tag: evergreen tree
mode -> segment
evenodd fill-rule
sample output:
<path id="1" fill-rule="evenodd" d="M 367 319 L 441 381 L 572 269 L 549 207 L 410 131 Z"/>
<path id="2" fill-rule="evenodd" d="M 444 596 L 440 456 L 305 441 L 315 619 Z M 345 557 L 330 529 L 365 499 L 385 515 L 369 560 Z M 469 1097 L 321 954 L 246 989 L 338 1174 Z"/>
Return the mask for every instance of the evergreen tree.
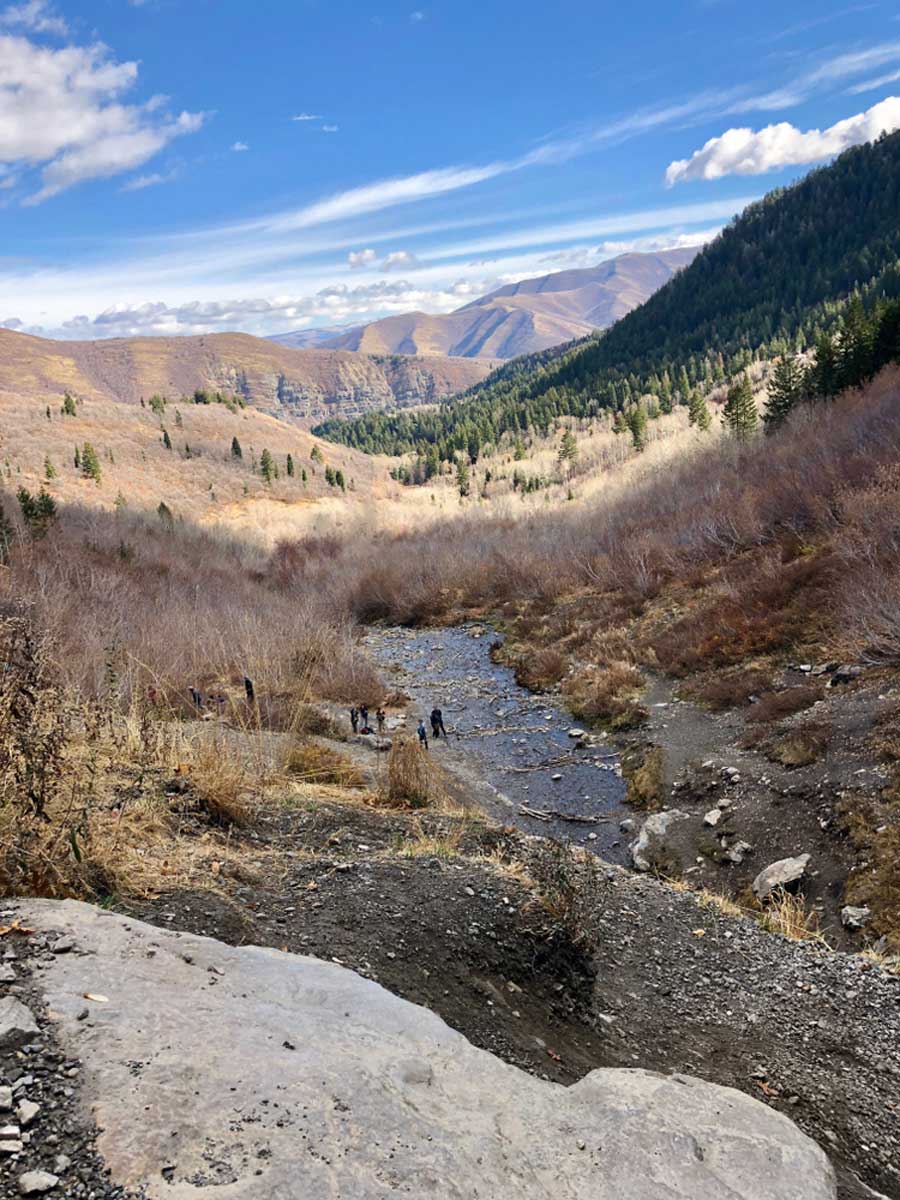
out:
<path id="1" fill-rule="evenodd" d="M 706 400 L 698 389 L 694 389 L 690 396 L 688 418 L 690 424 L 697 427 L 700 431 L 705 432 L 710 428 L 712 418 Z"/>
<path id="2" fill-rule="evenodd" d="M 242 459 L 242 449 L 237 436 L 233 436 L 231 447 L 231 457 L 238 459 Z"/>
<path id="3" fill-rule="evenodd" d="M 571 430 L 567 427 L 563 434 L 560 445 L 558 455 L 560 463 L 570 469 L 578 457 L 578 449 L 576 440 Z"/>
<path id="4" fill-rule="evenodd" d="M 326 466 L 325 471 L 325 481 L 330 486 L 335 486 L 335 474 L 333 468 L 330 466 Z"/>
<path id="5" fill-rule="evenodd" d="M 613 433 L 617 435 L 627 432 L 629 427 L 623 412 L 617 409 L 614 418 L 612 428 Z"/>
<path id="6" fill-rule="evenodd" d="M 44 471 L 45 479 L 49 481 L 54 479 L 58 475 L 48 454 L 44 461 Z"/>
<path id="7" fill-rule="evenodd" d="M 157 509 L 157 515 L 165 527 L 172 527 L 174 523 L 173 515 L 167 504 L 161 501 Z"/>
<path id="8" fill-rule="evenodd" d="M 782 425 L 791 411 L 803 397 L 803 373 L 796 358 L 792 355 L 783 355 L 776 363 L 768 386 L 763 418 L 766 433 L 771 433 Z"/>
<path id="9" fill-rule="evenodd" d="M 293 477 L 295 472 L 293 459 L 291 454 L 288 452 L 286 459 L 286 473 L 288 477 Z"/>
<path id="10" fill-rule="evenodd" d="M 335 483 L 342 491 L 346 491 L 346 483 L 342 470 L 338 469 L 334 473 L 334 479 Z"/>
<path id="11" fill-rule="evenodd" d="M 639 452 L 645 448 L 646 444 L 647 414 L 641 405 L 635 405 L 629 411 L 626 418 L 626 423 L 632 437 L 632 442 L 635 450 Z"/>
<path id="12" fill-rule="evenodd" d="M 80 469 L 81 463 L 81 456 L 79 447 L 76 445 L 74 450 L 74 454 L 73 459 L 76 470 Z"/>
<path id="13" fill-rule="evenodd" d="M 61 409 L 61 414 L 68 416 L 76 416 L 76 402 L 70 393 L 67 390 L 64 395 L 63 402 Z"/>
<path id="14" fill-rule="evenodd" d="M 306 485 L 308 478 L 307 473 L 305 468 L 301 468 L 301 482 Z"/>
<path id="15" fill-rule="evenodd" d="M 45 411 L 47 421 L 51 421 L 52 419 L 51 409 L 49 405 L 47 405 Z"/>
<path id="16" fill-rule="evenodd" d="M 728 391 L 726 402 L 723 409 L 723 418 L 731 434 L 740 442 L 748 440 L 755 430 L 758 419 L 758 415 L 753 395 L 751 382 L 747 374 L 743 373 L 735 379 Z"/>
<path id="17" fill-rule="evenodd" d="M 42 486 L 37 496 L 33 496 L 26 488 L 20 487 L 17 492 L 17 498 L 23 519 L 32 537 L 36 539 L 44 536 L 56 515 L 56 503 Z"/>
<path id="18" fill-rule="evenodd" d="M 101 481 L 102 474 L 100 461 L 96 452 L 91 443 L 85 442 L 82 448 L 81 455 L 81 469 L 83 477 L 92 479 L 98 483 Z"/>
<path id="19" fill-rule="evenodd" d="M 269 450 L 264 448 L 261 455 L 260 462 L 260 472 L 265 482 L 269 485 L 275 476 L 275 463 Z"/>
<path id="20" fill-rule="evenodd" d="M 168 431 L 164 428 L 163 430 L 162 443 L 167 450 L 173 450 L 172 442 Z"/>
<path id="21" fill-rule="evenodd" d="M 176 427 L 181 428 L 183 427 L 183 420 L 181 415 L 180 410 L 176 409 L 175 414 L 175 421 Z"/>
<path id="22" fill-rule="evenodd" d="M 471 478 L 469 464 L 464 458 L 460 457 L 457 461 L 456 468 L 456 483 L 461 499 L 466 497 L 470 494 Z"/>
<path id="23" fill-rule="evenodd" d="M 313 462 L 324 463 L 324 459 L 321 451 L 318 446 L 314 445 L 311 452 L 310 456 Z"/>
<path id="24" fill-rule="evenodd" d="M 519 433 L 515 438 L 513 450 L 513 457 L 515 461 L 522 461 L 526 456 L 526 449 L 524 441 Z"/>

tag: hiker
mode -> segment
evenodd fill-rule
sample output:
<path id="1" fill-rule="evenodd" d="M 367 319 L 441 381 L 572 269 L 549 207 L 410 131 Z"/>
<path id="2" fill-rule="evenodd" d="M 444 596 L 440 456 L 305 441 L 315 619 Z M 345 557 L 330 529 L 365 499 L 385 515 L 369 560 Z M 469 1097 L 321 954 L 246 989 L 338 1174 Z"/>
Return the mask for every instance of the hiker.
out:
<path id="1" fill-rule="evenodd" d="M 368 720 L 369 712 L 368 707 L 364 704 L 360 704 L 359 713 L 362 726 L 364 728 L 368 726 Z"/>
<path id="2" fill-rule="evenodd" d="M 432 728 L 433 737 L 437 740 L 442 734 L 446 741 L 447 736 L 443 721 L 442 712 L 437 706 L 432 711 L 430 717 L 430 721 Z"/>
<path id="3" fill-rule="evenodd" d="M 360 712 L 354 705 L 350 710 L 350 718 L 353 734 L 358 733 Z"/>
<path id="4" fill-rule="evenodd" d="M 428 749 L 428 744 L 426 727 L 423 718 L 419 723 L 417 730 L 420 745 L 427 751 Z"/>
<path id="5" fill-rule="evenodd" d="M 249 703 L 253 703 L 255 699 L 255 691 L 253 683 L 249 677 L 245 676 L 243 681 L 247 700 Z"/>
<path id="6" fill-rule="evenodd" d="M 203 702 L 202 695 L 198 689 L 192 686 L 189 689 L 190 694 L 193 702 L 198 711 L 203 709 Z"/>
<path id="7" fill-rule="evenodd" d="M 376 712 L 377 727 L 379 736 L 383 736 L 384 732 L 386 718 L 386 714 L 383 708 L 379 708 Z"/>

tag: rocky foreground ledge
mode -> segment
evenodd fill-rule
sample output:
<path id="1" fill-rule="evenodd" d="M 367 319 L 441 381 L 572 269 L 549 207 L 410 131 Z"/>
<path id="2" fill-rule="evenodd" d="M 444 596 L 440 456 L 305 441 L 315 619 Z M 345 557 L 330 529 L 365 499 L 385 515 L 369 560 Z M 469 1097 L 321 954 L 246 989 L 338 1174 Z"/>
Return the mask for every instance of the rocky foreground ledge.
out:
<path id="1" fill-rule="evenodd" d="M 213 1186 L 218 1200 L 294 1200 L 303 1196 L 364 1200 L 401 1195 L 471 1200 L 833 1200 L 837 1191 L 827 1156 L 786 1118 L 738 1092 L 682 1076 L 621 1069 L 596 1070 L 570 1088 L 538 1080 L 476 1048 L 433 1015 L 334 963 L 252 947 L 236 948 L 202 937 L 166 931 L 76 902 L 29 901 L 16 907 L 20 920 L 35 929 L 31 1002 L 52 1024 L 63 1053 L 82 1062 L 80 1086 L 100 1129 L 98 1148 L 111 1169 L 112 1183 L 152 1197 L 186 1200 Z M 47 1194 L 67 1195 L 63 1178 Z M 17 1035 L 26 1043 L 34 1034 L 24 1027 Z"/>

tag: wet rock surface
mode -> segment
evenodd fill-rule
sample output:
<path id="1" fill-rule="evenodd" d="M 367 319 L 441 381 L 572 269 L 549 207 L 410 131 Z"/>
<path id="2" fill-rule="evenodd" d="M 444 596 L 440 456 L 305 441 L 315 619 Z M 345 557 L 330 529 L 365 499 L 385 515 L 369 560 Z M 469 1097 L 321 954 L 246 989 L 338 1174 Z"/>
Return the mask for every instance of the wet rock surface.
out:
<path id="1" fill-rule="evenodd" d="M 23 914 L 42 930 L 74 937 L 79 952 L 42 961 L 38 987 L 54 1016 L 62 1046 L 84 1060 L 84 1094 L 96 1108 L 103 1131 L 99 1142 L 117 1178 L 156 1197 L 183 1200 L 212 1185 L 221 1200 L 333 1194 L 351 1200 L 402 1194 L 460 1199 L 567 1196 L 589 1200 L 698 1200 L 834 1200 L 834 1176 L 826 1156 L 781 1115 L 739 1093 L 677 1075 L 668 1077 L 641 1070 L 593 1072 L 568 1089 L 541 1082 L 477 1050 L 434 1015 L 331 963 L 170 933 L 78 903 L 32 902 L 23 905 Z M 82 1020 L 85 997 L 102 988 Z"/>

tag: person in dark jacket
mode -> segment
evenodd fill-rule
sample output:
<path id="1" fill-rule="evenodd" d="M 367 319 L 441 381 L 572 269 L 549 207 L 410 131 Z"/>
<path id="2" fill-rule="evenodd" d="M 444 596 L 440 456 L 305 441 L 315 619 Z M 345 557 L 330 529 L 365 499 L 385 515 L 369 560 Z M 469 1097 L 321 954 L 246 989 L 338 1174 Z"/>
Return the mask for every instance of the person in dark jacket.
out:
<path id="1" fill-rule="evenodd" d="M 359 718 L 360 716 L 359 711 L 354 705 L 350 710 L 350 719 L 353 733 L 356 734 L 359 728 Z"/>
<path id="2" fill-rule="evenodd" d="M 436 707 L 431 711 L 430 719 L 433 737 L 437 740 L 441 735 L 446 739 L 447 736 L 443 721 L 442 712 L 440 708 Z"/>
<path id="3" fill-rule="evenodd" d="M 376 718 L 378 735 L 382 736 L 384 732 L 386 717 L 386 713 L 384 709 L 379 707 L 376 713 Z"/>

